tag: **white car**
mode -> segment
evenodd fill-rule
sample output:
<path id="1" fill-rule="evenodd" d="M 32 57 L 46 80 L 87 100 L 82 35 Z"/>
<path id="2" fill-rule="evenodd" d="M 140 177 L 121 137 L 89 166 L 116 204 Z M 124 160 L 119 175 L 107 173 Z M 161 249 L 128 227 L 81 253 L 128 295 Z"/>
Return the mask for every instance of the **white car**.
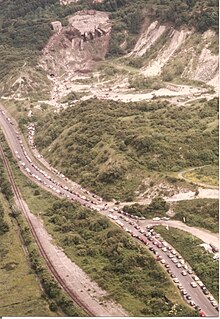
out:
<path id="1" fill-rule="evenodd" d="M 154 219 L 153 217 L 153 221 L 160 221 L 160 218 L 159 217 L 155 217 Z"/>
<path id="2" fill-rule="evenodd" d="M 198 285 L 194 282 L 192 282 L 190 283 L 193 288 L 196 288 L 197 286 Z"/>

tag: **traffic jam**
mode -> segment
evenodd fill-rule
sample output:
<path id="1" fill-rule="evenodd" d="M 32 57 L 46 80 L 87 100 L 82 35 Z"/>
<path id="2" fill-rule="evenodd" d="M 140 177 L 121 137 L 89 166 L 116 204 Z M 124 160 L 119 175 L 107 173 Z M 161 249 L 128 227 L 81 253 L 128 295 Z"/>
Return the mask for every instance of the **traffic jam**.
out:
<path id="1" fill-rule="evenodd" d="M 199 299 L 195 300 L 187 290 L 190 290 L 189 287 L 202 292 L 202 294 L 206 296 L 213 308 L 219 311 L 218 305 L 216 301 L 202 282 L 194 273 L 188 264 L 184 260 L 181 255 L 166 242 L 159 234 L 154 231 L 154 225 L 149 225 L 143 230 L 138 224 L 138 219 L 143 220 L 146 218 L 131 215 L 114 206 L 110 208 L 101 198 L 83 188 L 79 185 L 75 184 L 79 188 L 79 192 L 65 185 L 61 182 L 56 181 L 53 177 L 44 170 L 37 166 L 31 159 L 27 153 L 18 132 L 15 131 L 16 137 L 20 144 L 21 152 L 17 150 L 14 152 L 20 166 L 24 171 L 38 182 L 53 191 L 58 195 L 74 201 L 78 201 L 82 205 L 91 209 L 94 209 L 106 215 L 133 237 L 147 247 L 155 257 L 156 261 L 163 265 L 171 278 L 178 288 L 182 296 L 187 303 L 194 308 L 199 311 L 200 316 L 206 316 L 206 314 L 201 308 L 201 303 Z M 63 182 L 72 182 L 57 170 L 51 167 L 50 166 L 50 171 L 57 176 L 62 179 Z M 33 141 L 34 132 L 34 128 L 31 124 L 28 129 L 29 143 L 35 148 Z M 13 125 L 11 119 L 6 116 L 4 110 L 2 113 L 10 124 Z M 164 220 L 168 220 L 169 218 L 165 216 Z"/>
<path id="2" fill-rule="evenodd" d="M 130 214 L 126 212 L 115 209 L 115 213 L 116 211 L 120 214 L 114 215 L 113 210 L 108 216 L 116 223 L 133 237 L 135 238 L 143 244 L 155 255 L 155 259 L 164 266 L 167 272 L 173 281 L 177 286 L 182 296 L 188 304 L 194 308 L 199 311 L 200 316 L 206 316 L 205 312 L 201 308 L 193 299 L 191 295 L 187 291 L 181 283 L 180 280 L 180 276 L 177 277 L 173 270 L 174 268 L 178 270 L 180 275 L 185 278 L 188 277 L 188 283 L 192 288 L 196 289 L 200 289 L 204 295 L 206 295 L 212 306 L 218 311 L 219 311 L 218 305 L 216 301 L 202 282 L 194 273 L 190 266 L 186 263 L 181 255 L 162 238 L 160 234 L 154 231 L 154 225 L 148 225 L 146 229 L 142 229 L 137 223 L 137 222 L 129 218 Z M 143 217 L 139 217 L 131 215 L 133 217 L 137 217 L 134 219 L 143 219 Z M 136 229 L 134 230 L 127 225 L 130 225 Z"/>

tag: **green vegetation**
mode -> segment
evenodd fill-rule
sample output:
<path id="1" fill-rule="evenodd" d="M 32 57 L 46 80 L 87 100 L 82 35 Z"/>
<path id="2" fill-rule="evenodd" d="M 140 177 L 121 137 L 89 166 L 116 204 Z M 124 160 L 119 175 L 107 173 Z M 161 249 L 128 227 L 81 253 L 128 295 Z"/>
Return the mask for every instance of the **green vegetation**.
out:
<path id="1" fill-rule="evenodd" d="M 120 46 L 126 38 L 128 43 L 127 49 L 133 47 L 146 15 L 150 19 L 158 20 L 163 23 L 170 22 L 177 28 L 184 25 L 188 27 L 194 27 L 199 32 L 203 32 L 210 28 L 218 32 L 218 1 L 216 0 L 197 1 L 181 0 L 141 0 L 137 1 L 127 0 L 106 0 L 101 4 L 99 3 L 95 5 L 95 8 L 112 12 L 112 18 L 115 23 L 113 26 L 110 51 L 109 55 L 119 56 L 124 54 L 125 52 Z M 125 36 L 125 31 L 127 31 L 128 37 Z"/>
<path id="2" fill-rule="evenodd" d="M 205 250 L 204 248 L 199 246 L 202 242 L 202 241 L 191 235 L 183 231 L 173 228 L 168 230 L 164 227 L 160 226 L 154 227 L 168 243 L 169 242 L 183 257 L 190 265 L 197 275 L 207 287 L 214 297 L 218 300 L 219 290 L 219 265 L 217 261 L 213 259 L 213 255 Z"/>
<path id="3" fill-rule="evenodd" d="M 187 110 L 171 105 L 165 101 L 157 101 L 133 103 L 126 103 L 111 101 L 100 101 L 95 99 L 75 104 L 74 108 L 70 108 L 58 114 L 48 114 L 37 120 L 36 135 L 35 141 L 39 149 L 52 165 L 56 167 L 71 179 L 96 192 L 107 199 L 114 198 L 127 201 L 134 199 L 134 192 L 146 177 L 153 173 L 176 172 L 188 167 L 199 166 L 209 164 L 218 163 L 218 130 L 216 126 L 207 132 L 211 122 L 218 119 L 218 100 L 214 99 L 210 101 L 196 103 L 191 106 L 187 106 Z"/>
<path id="4" fill-rule="evenodd" d="M 148 206 L 140 205 L 141 204 L 136 204 L 129 206 L 124 206 L 123 209 L 124 211 L 129 213 L 133 215 L 141 217 L 142 216 L 149 219 L 157 216 L 160 217 L 166 216 L 165 212 L 166 213 L 169 209 L 169 206 L 163 198 L 159 197 L 155 197 Z"/>
<path id="5" fill-rule="evenodd" d="M 51 311 L 60 311 L 68 316 L 79 317 L 86 316 L 86 313 L 75 305 L 72 301 L 64 292 L 60 287 L 46 267 L 45 261 L 39 253 L 37 246 L 33 238 L 29 229 L 28 225 L 22 215 L 16 213 L 14 217 L 15 217 L 18 224 L 20 232 L 25 244 L 27 250 L 29 254 L 31 266 L 36 273 L 38 277 L 45 292 L 44 297 L 49 298 L 48 303 L 49 301 L 49 306 Z"/>
<path id="6" fill-rule="evenodd" d="M 11 157 L 10 151 L 7 150 L 7 155 L 10 159 L 16 180 L 22 192 L 24 198 L 33 213 L 41 215 L 48 230 L 59 245 L 63 247 L 68 256 L 90 275 L 98 284 L 109 292 L 109 297 L 114 299 L 119 303 L 131 314 L 135 316 L 167 316 L 171 313 L 176 316 L 195 316 L 198 314 L 193 310 L 188 308 L 182 300 L 177 289 L 170 280 L 164 269 L 155 261 L 153 257 L 144 247 L 137 243 L 130 237 L 107 219 L 94 212 L 72 203 L 65 200 L 58 200 L 48 192 L 44 191 L 27 179 L 18 169 Z M 41 269 L 36 262 L 37 270 L 41 272 Z M 175 311 L 172 307 L 177 304 Z"/>
<path id="7" fill-rule="evenodd" d="M 0 291 L 0 316 L 14 316 L 15 314 L 18 316 L 55 316 L 59 314 L 49 309 L 47 297 L 42 294 L 42 289 L 36 279 L 36 276 L 30 266 L 30 264 L 24 249 L 24 246 L 19 233 L 19 229 L 14 219 L 10 218 L 11 214 L 9 200 L 12 201 L 12 195 L 8 181 L 4 170 L 2 161 L 0 159 L 0 178 L 1 182 L 0 193 L 0 276 L 1 280 Z"/>
<path id="8" fill-rule="evenodd" d="M 180 201 L 175 204 L 174 209 L 175 213 L 176 211 L 175 219 L 183 220 L 183 216 L 187 225 L 192 226 L 201 227 L 210 230 L 210 231 L 218 233 L 219 229 L 219 201 L 216 199 L 195 199 L 193 200 Z"/>
<path id="9" fill-rule="evenodd" d="M 185 173 L 183 176 L 188 179 L 195 183 L 202 183 L 213 186 L 218 186 L 219 180 L 218 181 L 219 174 L 219 170 L 218 166 L 212 166 L 208 165 L 210 166 L 201 167 Z"/>

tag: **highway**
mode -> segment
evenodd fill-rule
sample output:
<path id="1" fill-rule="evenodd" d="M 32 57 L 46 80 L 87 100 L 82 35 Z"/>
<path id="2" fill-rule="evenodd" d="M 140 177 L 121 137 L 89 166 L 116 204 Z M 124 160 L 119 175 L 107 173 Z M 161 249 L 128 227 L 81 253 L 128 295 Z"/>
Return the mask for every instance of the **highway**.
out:
<path id="1" fill-rule="evenodd" d="M 166 245 L 171 246 L 167 243 L 159 248 L 154 242 L 163 242 L 163 238 L 154 238 L 154 236 L 146 237 L 150 233 L 145 229 L 138 229 L 138 225 L 128 217 L 125 217 L 120 210 L 119 212 L 117 207 L 108 207 L 108 203 L 97 196 L 80 187 L 81 186 L 76 184 L 76 187 L 67 187 L 67 180 L 65 176 L 59 174 L 59 180 L 53 173 L 42 167 L 36 159 L 34 161 L 33 156 L 18 132 L 15 122 L 2 110 L 0 110 L 0 125 L 3 131 L 14 156 L 17 160 L 20 168 L 32 180 L 42 187 L 47 189 L 60 197 L 66 198 L 70 200 L 79 202 L 83 206 L 93 209 L 110 218 L 114 222 L 128 233 L 140 241 L 147 247 L 153 249 L 156 258 L 156 254 L 160 255 L 168 266 L 172 273 L 177 279 L 182 287 L 181 289 L 185 289 L 193 302 L 208 316 L 218 317 L 218 310 L 212 304 L 208 298 L 209 295 L 205 296 L 200 287 L 193 288 L 190 283 L 194 281 L 193 274 L 182 275 L 183 268 L 184 264 L 186 268 L 190 269 L 190 266 L 184 263 L 177 269 L 175 261 L 175 253 L 172 259 L 167 256 L 170 254 L 170 250 L 164 251 L 162 249 L 166 248 Z M 182 259 L 180 255 L 178 259 Z M 170 247 L 175 252 L 174 249 Z"/>

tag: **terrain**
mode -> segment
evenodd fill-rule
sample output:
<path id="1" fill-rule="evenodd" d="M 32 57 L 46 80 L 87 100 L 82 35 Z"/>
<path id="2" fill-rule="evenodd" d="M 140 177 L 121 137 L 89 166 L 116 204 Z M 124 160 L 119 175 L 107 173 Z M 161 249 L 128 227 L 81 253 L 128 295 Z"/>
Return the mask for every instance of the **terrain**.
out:
<path id="1" fill-rule="evenodd" d="M 120 218 L 120 209 L 147 219 L 137 223 L 147 227 L 154 217 L 171 218 L 169 225 L 197 234 L 199 238 L 212 238 L 216 243 L 218 231 L 218 94 L 218 4 L 216 0 L 193 1 L 183 0 L 140 0 L 135 3 L 131 0 L 31 0 L 27 3 L 22 0 L 2 0 L 0 4 L 0 80 L 0 97 L 6 111 L 4 133 L 14 155 L 21 151 L 24 163 L 15 164 L 5 144 L 4 145 L 12 166 L 16 181 L 27 204 L 39 235 L 44 234 L 51 249 L 55 249 L 60 259 L 73 266 L 80 279 L 79 287 L 95 301 L 94 288 L 101 291 L 100 309 L 112 300 L 117 303 L 123 314 L 128 313 L 135 316 L 188 315 L 193 316 L 197 313 L 183 302 L 177 289 L 163 268 L 155 262 L 152 254 L 128 236 L 137 230 L 129 222 L 120 229 L 109 220 L 112 212 Z M 218 289 L 217 270 L 218 261 L 202 247 L 196 247 L 202 243 L 190 235 L 175 229 L 168 233 L 164 228 L 158 228 L 165 239 L 179 251 L 216 297 Z M 46 275 L 49 287 L 48 302 L 37 297 L 36 303 L 42 304 L 42 311 L 46 315 L 61 309 L 66 314 L 82 315 L 78 308 L 65 298 L 61 289 Z M 40 175 L 44 183 L 34 180 L 34 173 L 40 174 L 26 157 L 24 149 L 40 167 L 65 177 L 58 182 Z M 2 228 L 12 232 L 14 223 L 2 221 Z M 83 276 L 89 276 L 95 284 L 84 285 Z M 207 311 L 216 311 L 204 295 Z M 30 259 L 38 270 L 38 257 Z M 68 190 L 67 185 L 80 193 L 75 195 Z M 42 283 L 42 272 L 36 272 L 38 280 Z M 190 247 L 185 253 L 181 250 L 185 245 Z M 134 237 L 139 241 L 141 232 L 137 233 Z M 26 312 L 34 312 L 31 305 Z M 32 255 L 27 244 L 27 254 Z M 96 203 L 93 198 L 98 198 L 101 202 Z M 5 115 L 2 111 L 1 125 Z M 113 302 L 113 311 L 118 310 Z M 211 288 L 212 276 L 215 283 Z M 20 174 L 19 168 L 27 175 Z M 70 200 L 79 201 L 71 204 Z M 202 261 L 203 256 L 208 264 Z"/>

